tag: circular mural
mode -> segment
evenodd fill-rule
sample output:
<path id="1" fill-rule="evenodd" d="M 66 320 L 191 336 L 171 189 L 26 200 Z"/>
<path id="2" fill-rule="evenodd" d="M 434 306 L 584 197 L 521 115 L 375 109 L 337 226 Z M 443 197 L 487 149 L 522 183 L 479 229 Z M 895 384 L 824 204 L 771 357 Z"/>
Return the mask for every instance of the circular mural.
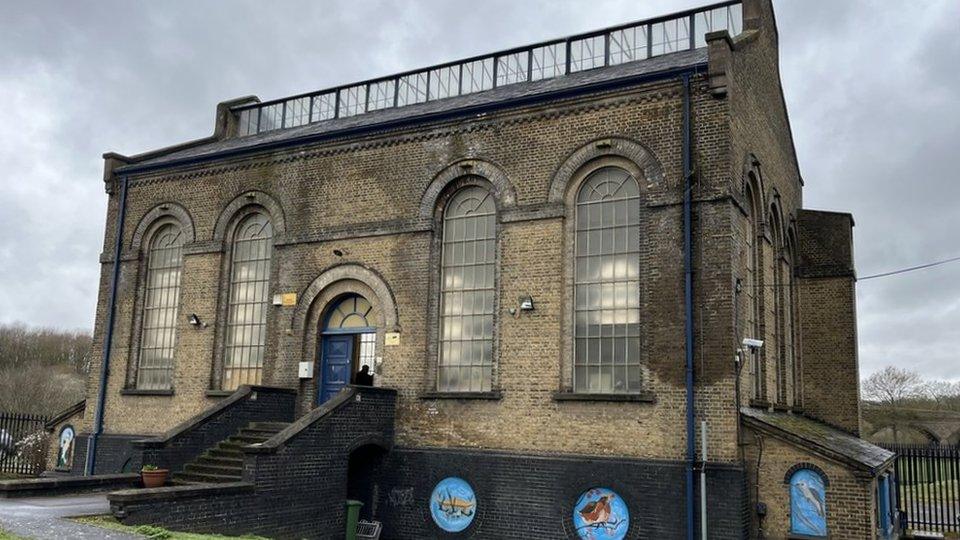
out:
<path id="1" fill-rule="evenodd" d="M 612 490 L 605 488 L 592 488 L 582 494 L 574 507 L 573 514 L 573 522 L 575 530 L 581 539 L 588 540 L 622 540 L 626 535 L 629 528 L 629 512 L 625 501 Z"/>
<path id="2" fill-rule="evenodd" d="M 429 503 L 432 517 L 435 523 L 443 530 L 449 532 L 460 532 L 467 528 L 474 519 L 477 506 L 476 496 L 472 487 L 463 479 L 456 477 L 449 477 L 438 482 L 431 495 Z"/>

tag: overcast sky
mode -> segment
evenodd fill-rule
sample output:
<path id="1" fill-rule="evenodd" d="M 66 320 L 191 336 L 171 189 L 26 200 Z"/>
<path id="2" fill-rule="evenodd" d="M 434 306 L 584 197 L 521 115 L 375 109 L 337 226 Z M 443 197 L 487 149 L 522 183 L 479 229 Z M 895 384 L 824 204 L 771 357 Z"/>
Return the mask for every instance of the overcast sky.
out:
<path id="1" fill-rule="evenodd" d="M 0 321 L 90 330 L 94 316 L 106 202 L 102 181 L 102 152 L 137 153 L 211 134 L 216 102 L 250 94 L 271 99 L 703 5 L 692 0 L 594 0 L 578 2 L 516 0 L 452 1 L 444 0 L 257 2 L 253 1 L 0 2 Z M 960 8 L 958 0 L 897 1 L 777 0 L 782 76 L 804 180 L 805 207 L 854 213 L 857 269 L 862 276 L 960 255 L 960 178 L 956 164 L 960 151 Z M 860 282 L 858 289 L 862 375 L 891 363 L 918 370 L 925 376 L 960 380 L 960 262 L 898 276 Z"/>

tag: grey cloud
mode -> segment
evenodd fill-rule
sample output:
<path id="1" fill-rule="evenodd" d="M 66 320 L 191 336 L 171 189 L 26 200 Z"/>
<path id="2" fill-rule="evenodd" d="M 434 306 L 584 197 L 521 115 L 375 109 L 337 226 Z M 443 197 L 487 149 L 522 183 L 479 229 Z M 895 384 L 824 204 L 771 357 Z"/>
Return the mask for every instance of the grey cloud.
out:
<path id="1" fill-rule="evenodd" d="M 102 151 L 137 153 L 209 134 L 216 102 L 251 93 L 269 99 L 701 5 L 691 0 L 557 2 L 553 1 L 342 0 L 325 2 L 183 1 L 152 3 L 119 1 L 0 3 L 0 101 L 6 105 L 0 135 L 0 320 L 89 329 L 94 315 L 106 198 L 100 180 Z M 854 212 L 857 262 L 861 275 L 959 255 L 960 191 L 954 164 L 960 128 L 960 39 L 960 4 L 952 0 L 931 0 L 909 4 L 860 0 L 777 0 L 783 79 L 806 187 L 806 206 Z M 864 374 L 890 363 L 916 368 L 929 376 L 960 378 L 959 264 L 859 284 L 861 360 Z"/>

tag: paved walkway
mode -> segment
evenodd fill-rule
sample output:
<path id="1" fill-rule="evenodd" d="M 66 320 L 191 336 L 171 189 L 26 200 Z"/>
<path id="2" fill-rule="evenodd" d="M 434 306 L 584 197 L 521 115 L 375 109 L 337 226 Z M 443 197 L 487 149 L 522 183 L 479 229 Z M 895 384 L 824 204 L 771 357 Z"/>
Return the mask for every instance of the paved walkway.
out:
<path id="1" fill-rule="evenodd" d="M 11 499 L 0 499 L 0 528 L 17 535 L 39 540 L 56 539 L 76 539 L 143 540 L 142 536 L 132 535 L 89 525 L 80 524 L 64 518 L 69 516 L 109 514 L 109 504 L 105 495 L 96 495 Z"/>

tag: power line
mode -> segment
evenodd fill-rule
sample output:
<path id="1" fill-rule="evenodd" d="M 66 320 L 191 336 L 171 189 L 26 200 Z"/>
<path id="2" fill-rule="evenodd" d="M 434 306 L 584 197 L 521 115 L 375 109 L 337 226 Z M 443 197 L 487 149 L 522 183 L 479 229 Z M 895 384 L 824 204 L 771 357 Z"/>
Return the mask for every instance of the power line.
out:
<path id="1" fill-rule="evenodd" d="M 960 256 L 956 257 L 920 265 L 882 273 L 875 274 L 858 278 L 859 281 L 889 276 L 903 273 L 937 266 L 953 262 L 960 261 Z"/>
<path id="2" fill-rule="evenodd" d="M 910 267 L 856 278 L 857 282 L 866 280 L 890 276 L 937 266 L 960 261 L 960 256 Z M 762 285 L 742 284 L 742 288 L 785 288 L 790 286 L 789 282 L 780 284 L 766 284 Z M 803 285 L 805 282 L 799 282 L 794 285 Z"/>

